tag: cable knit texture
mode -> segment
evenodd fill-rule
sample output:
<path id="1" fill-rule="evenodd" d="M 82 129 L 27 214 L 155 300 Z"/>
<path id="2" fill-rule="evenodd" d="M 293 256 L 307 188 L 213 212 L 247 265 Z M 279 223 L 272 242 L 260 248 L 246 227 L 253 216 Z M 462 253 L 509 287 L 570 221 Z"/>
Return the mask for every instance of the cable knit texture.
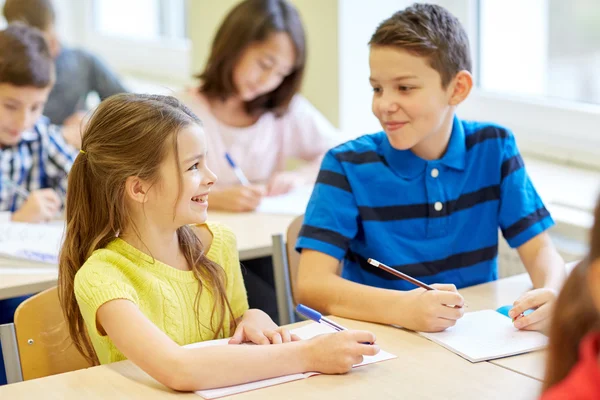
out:
<path id="1" fill-rule="evenodd" d="M 210 328 L 210 317 L 215 301 L 211 291 L 204 287 L 200 298 L 200 330 L 196 321 L 194 302 L 198 289 L 198 282 L 191 271 L 182 271 L 165 264 L 138 250 L 121 239 L 117 238 L 102 249 L 96 250 L 76 274 L 74 289 L 78 304 L 95 350 L 101 364 L 124 360 L 125 356 L 115 347 L 109 337 L 98 332 L 96 325 L 96 312 L 101 305 L 115 299 L 126 299 L 136 304 L 144 315 L 178 344 L 183 345 L 211 339 L 214 335 Z M 227 278 L 226 292 L 235 318 L 241 317 L 248 308 L 248 303 L 239 261 L 235 236 L 231 230 L 223 225 L 211 222 L 206 225 L 212 234 L 213 238 L 207 257 L 218 264 L 225 270 Z M 225 337 L 231 336 L 230 327 L 231 319 L 225 315 Z"/>

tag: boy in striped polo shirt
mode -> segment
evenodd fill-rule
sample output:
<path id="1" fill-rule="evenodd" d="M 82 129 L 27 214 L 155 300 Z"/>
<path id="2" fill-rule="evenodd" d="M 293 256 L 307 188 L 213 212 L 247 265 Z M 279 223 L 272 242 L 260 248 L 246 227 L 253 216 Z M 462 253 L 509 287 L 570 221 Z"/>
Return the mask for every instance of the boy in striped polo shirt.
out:
<path id="1" fill-rule="evenodd" d="M 67 176 L 76 154 L 75 150 L 65 142 L 58 127 L 51 125 L 48 119 L 41 114 L 55 79 L 54 64 L 43 36 L 37 29 L 27 27 L 23 24 L 11 24 L 5 30 L 0 32 L 0 221 L 30 222 L 34 223 L 48 221 L 56 216 L 60 210 L 66 193 Z"/>
<path id="2" fill-rule="evenodd" d="M 472 87 L 471 64 L 468 38 L 458 20 L 443 8 L 435 5 L 415 4 L 382 22 L 370 40 L 370 80 L 373 90 L 372 110 L 385 131 L 352 140 L 329 151 L 324 159 L 297 244 L 301 253 L 297 286 L 300 301 L 323 312 L 356 319 L 399 325 L 419 331 L 440 331 L 452 326 L 463 314 L 462 306 L 463 299 L 456 289 L 497 279 L 498 228 L 511 246 L 517 249 L 535 288 L 516 299 L 511 317 L 531 308 L 536 310 L 527 316 L 516 319 L 515 326 L 520 329 L 537 330 L 546 326 L 551 308 L 564 277 L 564 263 L 545 231 L 553 225 L 553 221 L 530 181 L 511 132 L 496 124 L 462 121 L 455 116 L 456 107 L 466 99 Z M 441 290 L 426 291 L 367 264 L 367 258 L 373 258 Z M 341 277 L 336 274 L 341 261 Z"/>

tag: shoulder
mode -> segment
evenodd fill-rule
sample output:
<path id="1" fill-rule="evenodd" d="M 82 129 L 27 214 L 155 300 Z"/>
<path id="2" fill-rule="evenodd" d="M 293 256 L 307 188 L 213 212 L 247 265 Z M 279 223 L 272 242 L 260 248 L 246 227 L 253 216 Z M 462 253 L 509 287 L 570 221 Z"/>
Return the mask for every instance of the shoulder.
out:
<path id="1" fill-rule="evenodd" d="M 210 247 L 207 256 L 212 260 L 222 265 L 226 264 L 226 260 L 237 254 L 237 242 L 236 237 L 232 230 L 226 225 L 219 222 L 209 221 L 204 224 L 195 226 L 193 229 L 205 246 L 210 239 Z M 209 236 L 208 240 L 205 238 Z"/>
<path id="2" fill-rule="evenodd" d="M 514 137 L 510 129 L 498 124 L 490 122 L 459 120 L 463 127 L 465 135 L 466 146 L 467 150 L 480 147 L 478 145 L 492 145 L 493 148 L 500 149 L 504 148 L 506 145 L 514 142 Z M 482 148 L 488 148 L 491 146 L 482 146 Z"/>
<path id="3" fill-rule="evenodd" d="M 379 132 L 372 134 L 367 134 L 345 142 L 331 149 L 328 153 L 329 156 L 335 158 L 339 161 L 342 162 L 346 160 L 348 155 L 355 154 L 371 154 L 375 155 L 379 153 L 380 146 L 385 139 L 385 132 Z"/>
<path id="4" fill-rule="evenodd" d="M 113 281 L 124 281 L 126 276 L 119 266 L 125 262 L 125 258 L 118 252 L 107 248 L 105 248 L 94 251 L 77 272 L 75 278 L 75 287 L 86 285 L 91 285 L 98 286 Z"/>

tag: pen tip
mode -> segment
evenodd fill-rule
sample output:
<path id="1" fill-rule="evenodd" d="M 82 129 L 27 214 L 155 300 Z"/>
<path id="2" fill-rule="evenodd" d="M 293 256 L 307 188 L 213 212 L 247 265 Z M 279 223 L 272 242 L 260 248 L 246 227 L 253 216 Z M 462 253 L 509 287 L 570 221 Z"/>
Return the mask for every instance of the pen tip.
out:
<path id="1" fill-rule="evenodd" d="M 371 258 L 367 259 L 368 263 L 376 267 L 380 266 L 379 265 L 379 262 Z"/>

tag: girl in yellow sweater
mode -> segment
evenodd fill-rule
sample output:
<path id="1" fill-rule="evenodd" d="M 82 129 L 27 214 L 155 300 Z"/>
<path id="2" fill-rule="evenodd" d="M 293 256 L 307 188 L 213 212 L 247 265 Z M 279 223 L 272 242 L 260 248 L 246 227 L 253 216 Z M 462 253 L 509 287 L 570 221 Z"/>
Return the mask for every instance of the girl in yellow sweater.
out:
<path id="1" fill-rule="evenodd" d="M 217 178 L 206 166 L 205 138 L 201 123 L 194 114 L 172 97 L 125 94 L 111 97 L 100 104 L 90 121 L 83 136 L 82 149 L 71 170 L 66 205 L 67 231 L 60 257 L 59 294 L 72 339 L 82 354 L 95 364 L 130 359 L 158 381 L 176 390 L 198 390 L 236 384 L 304 371 L 343 373 L 362 360 L 362 356 L 376 354 L 378 347 L 360 343 L 376 341 L 370 332 L 348 331 L 322 336 L 306 341 L 298 341 L 260 310 L 249 310 L 233 233 L 218 223 L 206 223 L 209 191 Z M 265 346 L 220 346 L 204 348 L 186 348 L 181 345 L 206 340 L 232 336 L 231 343 L 251 342 Z"/>

